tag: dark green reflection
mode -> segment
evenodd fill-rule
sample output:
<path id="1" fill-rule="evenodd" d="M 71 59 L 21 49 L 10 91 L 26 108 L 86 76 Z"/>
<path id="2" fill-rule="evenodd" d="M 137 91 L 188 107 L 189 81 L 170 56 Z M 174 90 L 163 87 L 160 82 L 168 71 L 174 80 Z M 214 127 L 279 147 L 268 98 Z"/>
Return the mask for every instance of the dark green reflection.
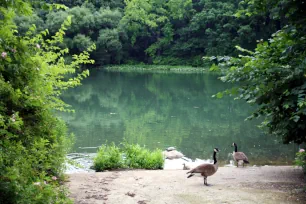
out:
<path id="1" fill-rule="evenodd" d="M 82 149 L 78 147 L 93 147 L 101 145 L 104 141 L 119 143 L 125 138 L 129 142 L 144 145 L 151 149 L 158 147 L 162 149 L 169 146 L 175 146 L 189 158 L 211 158 L 214 146 L 220 149 L 219 159 L 224 162 L 228 162 L 229 154 L 234 150 L 230 145 L 235 141 L 238 145 L 238 150 L 243 151 L 247 154 L 252 164 L 289 164 L 294 157 L 296 149 L 293 145 L 284 145 L 276 138 L 265 134 L 256 127 L 259 121 L 244 121 L 251 111 L 251 107 L 243 101 L 235 101 L 231 98 L 217 99 L 210 97 L 215 93 L 226 88 L 226 84 L 222 83 L 213 74 L 185 74 L 163 73 L 131 73 L 96 71 L 91 72 L 91 76 L 84 81 L 82 86 L 66 92 L 62 99 L 72 105 L 76 112 L 62 115 L 68 124 L 69 130 L 76 135 L 75 152 L 95 152 L 96 149 Z"/>

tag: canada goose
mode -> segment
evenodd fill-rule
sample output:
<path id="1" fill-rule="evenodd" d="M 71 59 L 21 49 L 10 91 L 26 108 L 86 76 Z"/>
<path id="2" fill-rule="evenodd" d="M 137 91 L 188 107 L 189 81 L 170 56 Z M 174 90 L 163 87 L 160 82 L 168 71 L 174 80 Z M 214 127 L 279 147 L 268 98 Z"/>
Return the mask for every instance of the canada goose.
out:
<path id="1" fill-rule="evenodd" d="M 237 163 L 237 168 L 238 166 L 239 161 L 243 161 L 243 166 L 244 168 L 244 163 L 249 163 L 247 156 L 242 152 L 238 152 L 237 149 L 237 145 L 238 144 L 234 143 L 231 145 L 235 147 L 235 151 L 233 153 L 233 158 Z"/>
<path id="2" fill-rule="evenodd" d="M 219 152 L 219 149 L 215 147 L 213 155 L 214 163 L 215 164 L 202 164 L 193 169 L 188 172 L 187 171 L 187 175 L 189 172 L 190 174 L 187 178 L 194 176 L 194 173 L 201 173 L 201 177 L 202 175 L 204 178 L 204 185 L 208 186 L 207 181 L 207 177 L 210 176 L 211 176 L 216 173 L 218 169 L 218 165 L 216 157 L 216 152 Z"/>

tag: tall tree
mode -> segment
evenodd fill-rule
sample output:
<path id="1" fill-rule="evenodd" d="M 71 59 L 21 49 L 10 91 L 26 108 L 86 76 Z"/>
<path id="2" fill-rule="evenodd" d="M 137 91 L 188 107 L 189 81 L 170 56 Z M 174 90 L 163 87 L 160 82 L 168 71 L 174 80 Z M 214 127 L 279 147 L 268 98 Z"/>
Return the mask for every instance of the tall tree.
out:
<path id="1" fill-rule="evenodd" d="M 278 0 L 267 0 L 264 5 L 258 0 L 245 2 L 250 6 L 245 7 L 246 9 L 239 11 L 236 15 L 252 15 L 256 14 L 267 15 L 272 19 L 286 19 L 282 24 L 282 29 L 272 35 L 270 41 L 259 41 L 254 52 L 238 47 L 238 49 L 245 54 L 237 58 L 216 58 L 219 60 L 225 60 L 225 63 L 221 63 L 220 66 L 231 67 L 225 70 L 225 75 L 220 79 L 226 82 L 236 83 L 239 82 L 239 86 L 231 90 L 224 91 L 227 94 L 238 94 L 238 99 L 245 99 L 248 103 L 259 104 L 258 108 L 250 118 L 264 116 L 266 120 L 262 124 L 266 127 L 273 133 L 283 138 L 284 143 L 295 142 L 300 144 L 306 141 L 306 59 L 306 54 L 305 50 L 306 44 L 306 30 L 305 26 L 306 18 L 302 1 Z M 224 93 L 218 93 L 217 96 L 221 97 Z M 211 69 L 218 69 L 215 65 Z"/>

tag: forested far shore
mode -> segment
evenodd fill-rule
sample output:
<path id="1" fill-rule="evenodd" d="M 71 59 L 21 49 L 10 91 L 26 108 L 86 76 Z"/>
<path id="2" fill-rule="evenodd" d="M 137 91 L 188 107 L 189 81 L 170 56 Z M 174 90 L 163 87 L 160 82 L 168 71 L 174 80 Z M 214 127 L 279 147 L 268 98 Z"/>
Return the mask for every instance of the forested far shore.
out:
<path id="1" fill-rule="evenodd" d="M 146 1 L 140 0 L 90 0 L 86 1 L 48 0 L 47 3 L 55 3 L 67 5 L 67 9 L 47 11 L 36 5 L 33 16 L 18 16 L 14 19 L 22 36 L 33 23 L 39 32 L 47 28 L 52 36 L 57 31 L 68 16 L 72 16 L 72 23 L 66 33 L 62 47 L 68 47 L 72 55 L 83 51 L 92 44 L 96 44 L 97 48 L 90 56 L 95 60 L 95 65 L 122 64 L 132 64 L 145 63 L 150 64 L 203 66 L 202 56 L 237 56 L 238 52 L 235 48 L 236 45 L 252 50 L 256 47 L 256 40 L 266 40 L 275 32 L 285 25 L 286 21 L 272 18 L 269 12 L 264 12 L 250 16 L 239 14 L 237 10 L 247 8 L 241 0 L 150 0 Z"/>

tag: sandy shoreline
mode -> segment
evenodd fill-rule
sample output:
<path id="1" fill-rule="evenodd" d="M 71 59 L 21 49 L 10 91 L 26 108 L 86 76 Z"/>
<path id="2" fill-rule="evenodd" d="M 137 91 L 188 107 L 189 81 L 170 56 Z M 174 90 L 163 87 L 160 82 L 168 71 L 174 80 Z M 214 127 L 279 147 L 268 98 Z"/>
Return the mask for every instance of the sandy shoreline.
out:
<path id="1" fill-rule="evenodd" d="M 203 177 L 197 176 L 187 179 L 186 176 L 186 170 L 155 170 L 116 171 L 97 173 L 75 173 L 69 175 L 69 180 L 66 184 L 71 192 L 71 196 L 76 204 L 130 204 L 128 203 L 145 204 L 151 203 L 158 204 L 180 204 L 221 203 L 241 203 L 245 204 L 252 203 L 305 203 L 306 197 L 305 186 L 302 170 L 299 168 L 288 166 L 266 166 L 262 167 L 249 167 L 245 168 L 225 167 L 220 167 L 217 173 L 213 176 L 208 178 L 209 187 L 203 186 Z"/>

